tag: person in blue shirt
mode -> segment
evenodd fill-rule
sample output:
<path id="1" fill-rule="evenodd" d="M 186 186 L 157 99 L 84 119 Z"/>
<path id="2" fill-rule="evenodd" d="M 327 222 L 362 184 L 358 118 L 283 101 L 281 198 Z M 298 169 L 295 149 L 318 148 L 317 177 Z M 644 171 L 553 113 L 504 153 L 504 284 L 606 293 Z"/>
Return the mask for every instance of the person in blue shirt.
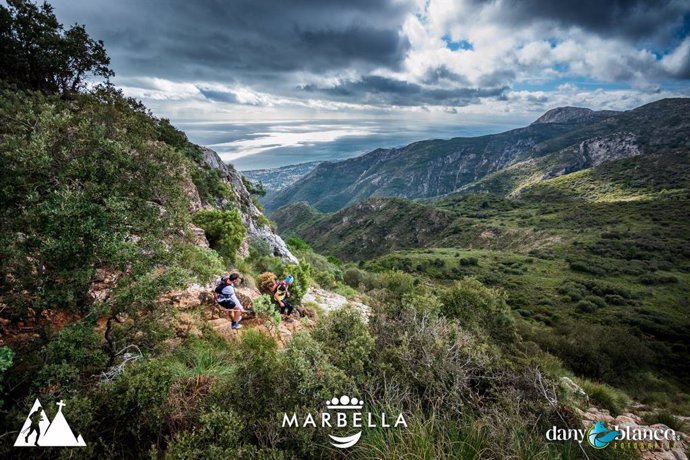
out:
<path id="1" fill-rule="evenodd" d="M 232 329 L 240 329 L 241 327 L 240 322 L 242 318 L 242 314 L 245 310 L 241 304 L 236 294 L 235 288 L 240 282 L 240 276 L 236 273 L 231 273 L 233 274 L 222 276 L 220 285 L 216 289 L 217 297 L 217 301 L 221 308 L 230 312 L 232 323 Z"/>

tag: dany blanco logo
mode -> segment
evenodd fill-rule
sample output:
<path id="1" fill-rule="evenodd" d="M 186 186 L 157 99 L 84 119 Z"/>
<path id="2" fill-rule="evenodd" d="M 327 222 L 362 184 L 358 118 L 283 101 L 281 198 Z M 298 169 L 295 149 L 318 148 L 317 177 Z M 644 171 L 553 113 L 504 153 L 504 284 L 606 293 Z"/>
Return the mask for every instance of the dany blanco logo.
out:
<path id="1" fill-rule="evenodd" d="M 52 421 L 49 421 L 47 416 L 41 405 L 40 401 L 36 399 L 21 429 L 17 439 L 14 445 L 16 447 L 32 447 L 36 446 L 43 447 L 82 447 L 87 446 L 80 433 L 79 437 L 75 437 L 62 412 L 62 408 L 66 405 L 62 400 L 55 404 L 58 406 L 58 411 Z"/>
<path id="2" fill-rule="evenodd" d="M 566 429 L 553 426 L 546 432 L 546 440 L 551 441 L 575 441 L 581 444 L 586 440 L 589 445 L 596 449 L 603 449 L 609 446 L 618 449 L 675 449 L 680 447 L 681 437 L 673 429 L 644 426 L 617 425 L 610 429 L 601 421 L 597 421 L 588 429 Z"/>
<path id="3" fill-rule="evenodd" d="M 341 449 L 345 449 L 353 446 L 360 440 L 362 433 L 361 427 L 377 428 L 391 428 L 390 419 L 383 411 L 378 417 L 370 412 L 363 413 L 361 410 L 363 406 L 363 401 L 344 395 L 339 398 L 335 397 L 325 402 L 327 410 L 315 416 L 309 412 L 303 419 L 301 424 L 296 413 L 293 413 L 291 417 L 284 413 L 282 427 L 315 427 L 319 425 L 322 427 L 351 428 L 360 428 L 356 433 L 346 436 L 339 436 L 329 435 L 333 446 Z M 397 428 L 401 426 L 407 427 L 404 415 L 399 413 L 392 427 Z"/>
<path id="4" fill-rule="evenodd" d="M 601 421 L 597 421 L 587 432 L 587 440 L 589 445 L 597 449 L 602 449 L 608 446 L 613 441 L 620 437 L 621 433 L 616 430 L 609 430 Z"/>

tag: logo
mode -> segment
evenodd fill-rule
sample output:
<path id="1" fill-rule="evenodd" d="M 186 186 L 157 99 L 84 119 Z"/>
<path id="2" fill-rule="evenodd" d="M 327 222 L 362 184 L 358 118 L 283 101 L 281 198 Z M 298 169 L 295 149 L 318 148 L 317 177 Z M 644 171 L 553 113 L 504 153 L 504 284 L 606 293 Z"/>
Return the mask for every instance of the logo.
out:
<path id="1" fill-rule="evenodd" d="M 61 401 L 57 402 L 58 412 L 50 422 L 39 400 L 36 399 L 22 427 L 14 445 L 16 447 L 32 447 L 36 446 L 41 447 L 82 447 L 87 446 L 80 433 L 78 437 L 75 437 L 62 412 L 62 408 L 67 405 Z"/>
<path id="2" fill-rule="evenodd" d="M 301 424 L 296 412 L 289 417 L 287 413 L 283 414 L 282 427 L 320 427 L 353 428 L 360 428 L 356 433 L 346 436 L 339 436 L 329 435 L 333 446 L 340 449 L 352 448 L 360 439 L 362 434 L 362 428 L 366 427 L 397 428 L 401 426 L 407 427 L 404 415 L 399 413 L 393 425 L 389 424 L 392 419 L 384 412 L 377 415 L 370 412 L 362 412 L 364 401 L 344 395 L 339 398 L 335 397 L 325 402 L 327 410 L 315 415 L 309 413 L 303 418 Z"/>
<path id="3" fill-rule="evenodd" d="M 613 441 L 617 439 L 622 434 L 616 430 L 609 430 L 601 421 L 597 421 L 587 432 L 587 438 L 589 445 L 597 449 L 602 449 L 608 446 Z"/>
<path id="4" fill-rule="evenodd" d="M 546 432 L 546 440 L 551 441 L 575 441 L 582 445 L 586 439 L 591 448 L 603 449 L 609 446 L 618 449 L 673 449 L 678 448 L 681 437 L 672 429 L 655 428 L 648 426 L 641 426 L 617 425 L 610 429 L 601 421 L 597 421 L 588 429 L 566 429 L 553 426 Z"/>

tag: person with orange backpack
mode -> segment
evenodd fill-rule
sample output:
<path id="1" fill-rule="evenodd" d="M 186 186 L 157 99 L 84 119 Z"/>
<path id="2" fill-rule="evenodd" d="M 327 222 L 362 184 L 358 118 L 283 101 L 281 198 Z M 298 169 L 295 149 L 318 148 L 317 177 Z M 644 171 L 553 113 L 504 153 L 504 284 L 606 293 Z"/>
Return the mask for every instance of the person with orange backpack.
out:
<path id="1" fill-rule="evenodd" d="M 273 297 L 276 302 L 281 314 L 285 322 L 292 322 L 291 316 L 293 309 L 293 307 L 288 300 L 289 296 L 289 287 L 294 283 L 294 278 L 292 275 L 288 275 L 284 280 L 276 282 L 273 291 Z"/>

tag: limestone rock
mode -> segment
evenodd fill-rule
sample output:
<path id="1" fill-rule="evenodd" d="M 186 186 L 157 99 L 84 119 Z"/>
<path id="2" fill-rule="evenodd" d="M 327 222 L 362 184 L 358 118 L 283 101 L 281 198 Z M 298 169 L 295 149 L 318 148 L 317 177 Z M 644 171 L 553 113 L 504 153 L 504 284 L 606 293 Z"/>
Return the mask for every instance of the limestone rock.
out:
<path id="1" fill-rule="evenodd" d="M 248 247 L 252 240 L 261 240 L 268 244 L 273 255 L 280 257 L 288 262 L 296 264 L 298 260 L 290 251 L 282 238 L 274 233 L 270 226 L 260 220 L 263 214 L 254 204 L 249 193 L 244 185 L 240 174 L 230 165 L 226 165 L 212 149 L 202 148 L 204 159 L 209 166 L 220 171 L 225 179 L 229 182 L 235 196 L 235 200 L 240 210 L 242 221 L 247 231 L 246 239 L 241 246 L 239 256 L 248 256 Z M 221 208 L 225 203 L 217 203 Z"/>
<path id="2" fill-rule="evenodd" d="M 322 309 L 327 312 L 337 310 L 349 305 L 359 311 L 366 321 L 371 313 L 371 309 L 369 306 L 359 302 L 349 300 L 345 297 L 334 292 L 316 288 L 309 288 L 309 289 L 302 299 L 302 304 L 306 306 L 310 303 L 316 304 Z"/>

